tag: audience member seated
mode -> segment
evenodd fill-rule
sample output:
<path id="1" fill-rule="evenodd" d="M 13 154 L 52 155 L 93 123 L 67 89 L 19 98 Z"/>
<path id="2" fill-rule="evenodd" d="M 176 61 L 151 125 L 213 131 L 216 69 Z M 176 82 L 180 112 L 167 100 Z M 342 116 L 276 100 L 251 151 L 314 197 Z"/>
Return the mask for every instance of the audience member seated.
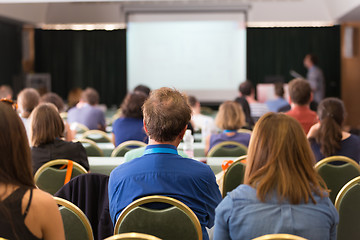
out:
<path id="1" fill-rule="evenodd" d="M 126 141 L 132 140 L 136 140 L 141 141 L 146 143 L 148 142 L 148 138 L 144 130 L 143 121 L 142 105 L 143 105 L 147 97 L 143 92 L 134 92 L 127 94 L 121 106 L 121 117 L 115 120 L 113 124 L 113 143 L 117 146 L 122 143 Z"/>
<path id="2" fill-rule="evenodd" d="M 214 120 L 212 117 L 201 114 L 201 106 L 199 101 L 193 96 L 189 96 L 188 98 L 189 104 L 192 109 L 192 117 L 191 119 L 194 130 L 195 131 L 201 131 L 204 127 L 208 129 L 210 133 L 214 133 L 218 130 L 217 129 L 215 125 Z"/>
<path id="3" fill-rule="evenodd" d="M 36 89 L 30 88 L 25 88 L 19 93 L 17 98 L 18 110 L 21 119 L 25 127 L 27 134 L 27 135 L 30 140 L 30 130 L 29 117 L 34 108 L 38 105 L 40 100 L 40 96 Z"/>
<path id="4" fill-rule="evenodd" d="M 328 195 L 327 189 L 322 188 L 325 184 L 313 167 L 315 160 L 303 130 L 296 120 L 284 114 L 268 113 L 259 120 L 255 127 L 249 149 L 245 174 L 244 183 L 228 194 L 216 209 L 214 240 L 241 239 L 252 239 L 267 234 L 280 233 L 294 234 L 311 240 L 336 239 L 336 227 L 338 223 L 338 214 Z"/>
<path id="5" fill-rule="evenodd" d="M 220 105 L 218 113 L 215 120 L 216 124 L 219 128 L 223 130 L 223 132 L 218 134 L 212 134 L 206 138 L 205 145 L 205 154 L 207 154 L 210 149 L 216 145 L 222 142 L 227 141 L 234 141 L 242 144 L 248 147 L 250 139 L 250 134 L 246 133 L 240 133 L 236 131 L 245 125 L 245 117 L 241 106 L 239 103 L 232 101 L 227 101 Z"/>
<path id="6" fill-rule="evenodd" d="M 317 116 L 315 112 L 310 109 L 309 105 L 312 100 L 312 94 L 310 85 L 307 80 L 301 79 L 295 79 L 289 82 L 289 90 L 291 109 L 290 111 L 286 112 L 286 114 L 294 118 L 299 121 L 303 128 L 306 134 L 307 134 L 312 126 L 318 122 Z"/>
<path id="7" fill-rule="evenodd" d="M 238 89 L 239 93 L 239 98 L 238 96 L 235 100 L 235 102 L 238 102 L 242 107 L 243 111 L 245 115 L 245 120 L 247 124 L 247 128 L 251 130 L 254 125 L 254 122 L 251 116 L 251 112 L 249 104 L 247 100 L 246 99 L 246 95 L 252 94 L 251 93 L 251 88 L 249 93 L 249 89 L 247 88 L 247 84 L 241 83 L 243 84 L 240 84 Z"/>
<path id="8" fill-rule="evenodd" d="M 64 102 L 63 100 L 58 94 L 54 93 L 50 92 L 52 93 L 47 93 L 43 95 L 40 99 L 40 103 L 50 103 L 54 104 L 57 108 L 59 113 L 63 112 L 64 110 Z M 65 130 L 64 134 L 66 141 L 72 141 L 74 138 L 75 137 L 73 133 L 70 129 L 70 125 L 66 122 L 68 121 L 64 121 L 65 126 Z"/>
<path id="9" fill-rule="evenodd" d="M 66 159 L 74 161 L 82 165 L 87 170 L 89 170 L 89 165 L 85 149 L 80 142 L 68 142 L 61 140 L 64 132 L 64 124 L 55 106 L 50 103 L 43 103 L 34 109 L 30 121 L 31 127 L 30 131 L 32 150 L 31 148 L 33 172 L 34 173 L 44 164 L 49 161 L 57 159 Z"/>
<path id="10" fill-rule="evenodd" d="M 69 91 L 67 101 L 67 110 L 68 110 L 74 107 L 79 103 L 83 90 L 80 88 L 74 88 Z"/>
<path id="11" fill-rule="evenodd" d="M 267 101 L 266 104 L 268 108 L 271 112 L 279 112 L 280 110 L 281 109 L 287 106 L 288 106 L 290 110 L 290 106 L 288 102 L 284 99 L 284 91 L 283 84 L 281 83 L 275 83 L 275 91 L 276 99 Z"/>
<path id="12" fill-rule="evenodd" d="M 6 103 L 0 103 L 0 129 L 1 133 L 0 138 L 0 182 L 1 200 L 0 223 L 0 237 L 7 239 L 27 239 L 64 240 L 65 238 L 62 219 L 57 205 L 52 196 L 36 188 L 34 183 L 31 166 L 31 158 L 29 145 L 25 129 L 20 119 L 10 105 Z"/>
<path id="13" fill-rule="evenodd" d="M 340 99 L 334 98 L 328 98 L 320 102 L 318 109 L 318 115 L 320 122 L 312 126 L 308 134 L 312 149 L 315 155 L 316 161 L 320 161 L 321 159 L 335 155 L 339 155 L 349 157 L 359 163 L 360 159 L 360 141 L 359 137 L 351 134 L 342 130 L 342 127 L 346 113 L 345 112 L 345 108 L 343 103 Z"/>
<path id="14" fill-rule="evenodd" d="M 152 92 L 143 107 L 144 117 L 144 124 L 145 130 L 149 136 L 149 143 L 143 156 L 121 165 L 111 172 L 109 183 L 109 193 L 110 215 L 114 225 L 122 210 L 129 204 L 140 197 L 151 195 L 165 195 L 179 200 L 188 206 L 197 216 L 202 227 L 203 235 L 203 239 L 208 240 L 208 235 L 205 227 L 212 228 L 214 220 L 214 209 L 221 200 L 221 195 L 213 173 L 209 166 L 196 160 L 182 157 L 178 155 L 177 148 L 184 135 L 188 124 L 191 118 L 191 109 L 187 102 L 187 98 L 177 91 L 169 88 L 161 88 Z"/>
<path id="15" fill-rule="evenodd" d="M 13 92 L 10 86 L 6 85 L 1 85 L 0 88 L 0 99 L 6 98 L 4 99 L 12 100 Z"/>
<path id="16" fill-rule="evenodd" d="M 103 111 L 95 106 L 99 103 L 99 96 L 96 90 L 92 88 L 86 88 L 82 93 L 79 103 L 74 107 L 68 111 L 68 122 L 71 126 L 72 123 L 80 123 L 92 130 L 94 129 L 105 130 L 105 116 Z"/>
<path id="17" fill-rule="evenodd" d="M 266 104 L 258 102 L 255 98 L 255 90 L 251 82 L 250 81 L 246 81 L 240 85 L 241 91 L 244 95 L 246 99 L 249 104 L 251 112 L 251 116 L 255 122 L 263 115 L 268 112 L 269 112 L 269 110 Z"/>

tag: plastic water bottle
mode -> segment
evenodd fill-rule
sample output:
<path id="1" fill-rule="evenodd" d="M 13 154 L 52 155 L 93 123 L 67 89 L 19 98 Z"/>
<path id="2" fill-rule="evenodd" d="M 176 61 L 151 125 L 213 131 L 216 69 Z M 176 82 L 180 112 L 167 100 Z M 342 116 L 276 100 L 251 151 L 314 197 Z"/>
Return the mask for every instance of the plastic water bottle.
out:
<path id="1" fill-rule="evenodd" d="M 189 158 L 193 158 L 194 156 L 194 138 L 191 133 L 191 130 L 187 129 L 183 138 L 184 144 L 183 150 L 185 153 Z"/>

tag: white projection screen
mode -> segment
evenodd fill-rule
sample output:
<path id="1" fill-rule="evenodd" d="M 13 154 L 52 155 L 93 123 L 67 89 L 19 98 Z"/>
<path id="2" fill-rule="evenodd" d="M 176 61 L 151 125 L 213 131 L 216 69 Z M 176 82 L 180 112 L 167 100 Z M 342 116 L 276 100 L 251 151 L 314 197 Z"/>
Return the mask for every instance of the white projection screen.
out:
<path id="1" fill-rule="evenodd" d="M 130 91 L 139 84 L 144 84 L 153 89 L 164 87 L 173 87 L 196 97 L 203 102 L 221 102 L 227 100 L 233 100 L 237 95 L 238 84 L 246 80 L 246 19 L 245 12 L 240 12 L 206 13 L 133 13 L 128 15 L 127 30 L 127 84 Z"/>

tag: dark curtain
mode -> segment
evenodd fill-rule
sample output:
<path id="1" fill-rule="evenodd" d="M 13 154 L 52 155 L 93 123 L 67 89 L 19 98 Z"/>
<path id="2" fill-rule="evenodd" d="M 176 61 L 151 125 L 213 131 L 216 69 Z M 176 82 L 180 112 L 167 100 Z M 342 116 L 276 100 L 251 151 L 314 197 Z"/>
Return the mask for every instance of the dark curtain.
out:
<path id="1" fill-rule="evenodd" d="M 22 25 L 18 23 L 15 23 L 5 20 L 0 19 L 0 84 L 6 84 L 11 86 L 14 77 L 19 75 L 22 71 Z"/>
<path id="2" fill-rule="evenodd" d="M 340 26 L 333 27 L 316 27 L 282 28 L 247 28 L 247 77 L 255 84 L 264 82 L 266 77 L 271 76 L 282 76 L 286 83 L 293 78 L 289 73 L 290 70 L 294 70 L 306 78 L 307 69 L 303 65 L 304 56 L 308 53 L 313 53 L 319 58 L 319 66 L 324 72 L 326 83 L 326 95 L 340 97 Z"/>
<path id="3" fill-rule="evenodd" d="M 36 30 L 35 37 L 35 71 L 39 73 L 50 73 L 52 78 L 52 90 L 57 93 L 65 99 L 67 98 L 68 91 L 75 87 L 85 88 L 86 87 L 93 87 L 100 93 L 100 102 L 111 106 L 115 104 L 119 105 L 123 99 L 126 93 L 126 30 L 105 31 L 103 30 L 92 31 L 50 30 Z"/>

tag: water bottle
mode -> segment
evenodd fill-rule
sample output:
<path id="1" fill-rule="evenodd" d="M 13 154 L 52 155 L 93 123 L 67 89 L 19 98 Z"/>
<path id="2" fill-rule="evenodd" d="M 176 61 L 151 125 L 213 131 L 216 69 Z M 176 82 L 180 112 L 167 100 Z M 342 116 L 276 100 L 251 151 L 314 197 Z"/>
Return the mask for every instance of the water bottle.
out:
<path id="1" fill-rule="evenodd" d="M 203 123 L 201 130 L 202 140 L 203 143 L 205 143 L 207 136 L 211 134 L 211 128 L 209 120 L 206 119 Z"/>
<path id="2" fill-rule="evenodd" d="M 191 131 L 189 128 L 188 131 L 187 129 L 183 138 L 184 144 L 183 150 L 185 153 L 189 158 L 193 158 L 194 156 L 194 138 L 191 133 Z"/>

